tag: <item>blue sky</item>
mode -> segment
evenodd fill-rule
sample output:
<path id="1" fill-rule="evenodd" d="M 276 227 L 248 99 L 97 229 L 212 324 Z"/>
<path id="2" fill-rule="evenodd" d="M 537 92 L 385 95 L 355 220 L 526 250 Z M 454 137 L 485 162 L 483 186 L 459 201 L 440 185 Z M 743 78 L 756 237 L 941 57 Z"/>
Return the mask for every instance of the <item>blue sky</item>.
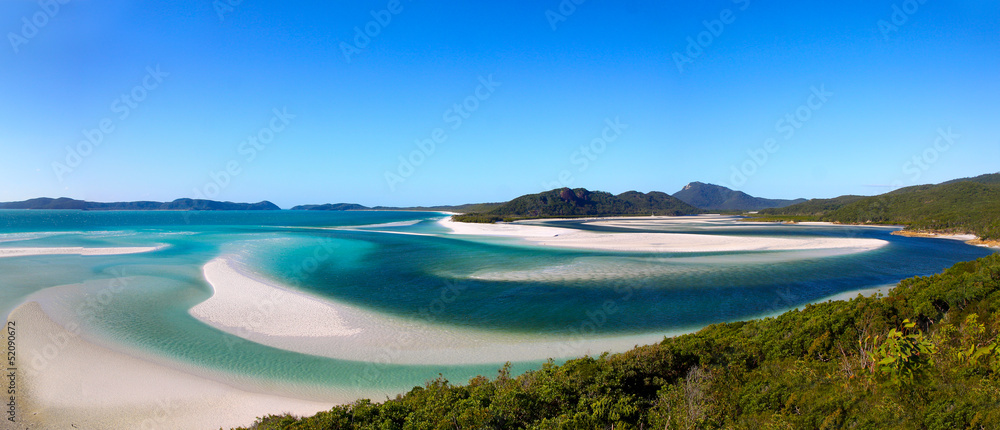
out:
<path id="1" fill-rule="evenodd" d="M 675 192 L 691 180 L 714 183 L 770 198 L 831 197 L 842 194 L 875 194 L 899 187 L 1000 171 L 1000 5 L 994 1 L 852 1 L 797 4 L 737 0 L 690 2 L 572 0 L 485 2 L 430 1 L 285 2 L 211 0 L 163 2 L 43 1 L 3 0 L 0 7 L 0 139 L 0 201 L 63 196 L 97 201 L 152 200 L 198 197 L 235 201 L 270 200 L 283 207 L 306 203 L 353 202 L 371 205 L 453 204 L 504 200 L 562 185 L 617 192 L 630 190 Z"/>

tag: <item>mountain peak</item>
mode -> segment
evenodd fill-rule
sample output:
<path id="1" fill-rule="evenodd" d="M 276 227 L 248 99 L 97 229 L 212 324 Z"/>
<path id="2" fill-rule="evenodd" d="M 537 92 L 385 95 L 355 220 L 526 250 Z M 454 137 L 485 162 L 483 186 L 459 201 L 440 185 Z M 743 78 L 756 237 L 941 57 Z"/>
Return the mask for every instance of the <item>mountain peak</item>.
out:
<path id="1" fill-rule="evenodd" d="M 686 185 L 672 196 L 701 209 L 710 210 L 758 210 L 767 208 L 782 207 L 805 201 L 804 199 L 792 200 L 757 198 L 740 191 L 733 190 L 723 186 L 695 181 Z"/>

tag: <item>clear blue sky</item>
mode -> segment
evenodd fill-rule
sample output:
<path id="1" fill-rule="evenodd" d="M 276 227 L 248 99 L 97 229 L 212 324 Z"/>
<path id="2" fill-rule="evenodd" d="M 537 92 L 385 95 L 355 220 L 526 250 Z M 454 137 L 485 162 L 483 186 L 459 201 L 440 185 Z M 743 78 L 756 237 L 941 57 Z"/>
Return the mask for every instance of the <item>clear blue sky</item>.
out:
<path id="1" fill-rule="evenodd" d="M 306 203 L 353 202 L 369 205 L 453 204 L 505 200 L 560 184 L 614 192 L 659 190 L 673 193 L 690 181 L 712 182 L 773 199 L 883 193 L 892 185 L 927 183 L 1000 171 L 1000 3 L 926 1 L 759 2 L 754 0 L 689 2 L 571 0 L 483 2 L 437 1 L 277 2 L 254 0 L 139 2 L 3 0 L 0 7 L 0 135 L 0 201 L 63 196 L 97 201 L 160 200 L 201 196 L 230 201 L 270 200 L 283 207 Z M 434 137 L 440 142 L 422 152 L 416 142 Z M 413 158 L 417 165 L 400 166 L 400 157 Z"/>

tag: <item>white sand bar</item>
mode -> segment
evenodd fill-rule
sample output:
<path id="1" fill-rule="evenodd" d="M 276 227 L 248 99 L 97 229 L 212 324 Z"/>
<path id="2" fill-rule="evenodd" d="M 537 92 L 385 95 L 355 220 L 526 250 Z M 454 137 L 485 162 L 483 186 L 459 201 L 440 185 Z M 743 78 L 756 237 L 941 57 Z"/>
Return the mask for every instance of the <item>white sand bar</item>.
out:
<path id="1" fill-rule="evenodd" d="M 394 364 L 486 364 L 554 358 L 566 358 L 628 350 L 635 346 L 657 342 L 670 333 L 659 332 L 641 335 L 606 337 L 574 337 L 556 338 L 456 328 L 421 321 L 398 318 L 302 293 L 254 276 L 229 259 L 217 258 L 204 267 L 205 276 L 215 290 L 213 297 L 189 310 L 192 316 L 223 331 L 248 340 L 282 349 L 332 358 Z M 587 318 L 581 309 L 581 323 Z"/>
<path id="2" fill-rule="evenodd" d="M 232 332 L 251 332 L 268 336 L 320 337 L 324 336 L 341 337 L 358 334 L 362 330 L 346 326 L 343 316 L 344 312 L 318 299 L 283 288 L 266 284 L 241 274 L 226 259 L 215 259 L 203 267 L 205 279 L 215 288 L 214 294 L 210 299 L 192 308 L 189 312 L 192 316 Z M 293 309 L 293 312 L 279 312 L 279 309 Z"/>
<path id="3" fill-rule="evenodd" d="M 88 256 L 111 255 L 119 255 L 143 253 L 155 251 L 162 247 L 125 247 L 103 248 L 67 247 L 50 247 L 48 248 L 0 248 L 0 258 L 7 257 L 33 256 L 42 255 L 75 255 Z"/>
<path id="4" fill-rule="evenodd" d="M 27 302 L 11 313 L 9 320 L 16 322 L 17 332 L 18 387 L 16 428 L 49 429 L 211 429 L 250 425 L 258 416 L 288 412 L 301 415 L 311 415 L 331 408 L 335 402 L 347 402 L 353 399 L 350 395 L 324 402 L 309 401 L 246 391 L 170 367 L 144 360 L 88 342 L 80 336 L 79 331 L 70 331 L 51 320 L 37 302 Z"/>
<path id="5" fill-rule="evenodd" d="M 875 249 L 888 244 L 885 240 L 862 238 L 798 237 L 777 237 L 697 234 L 693 233 L 606 233 L 548 226 L 531 225 L 518 222 L 491 224 L 453 222 L 449 217 L 438 222 L 458 235 L 514 237 L 532 245 L 580 249 L 633 252 L 718 252 L 741 251 L 825 250 L 839 249 L 860 252 Z M 646 217 L 642 218 L 611 219 L 592 221 L 587 224 L 640 228 L 655 224 L 665 226 L 678 223 L 703 223 L 707 221 L 721 222 L 713 217 Z M 637 223 L 630 226 L 629 221 Z"/>

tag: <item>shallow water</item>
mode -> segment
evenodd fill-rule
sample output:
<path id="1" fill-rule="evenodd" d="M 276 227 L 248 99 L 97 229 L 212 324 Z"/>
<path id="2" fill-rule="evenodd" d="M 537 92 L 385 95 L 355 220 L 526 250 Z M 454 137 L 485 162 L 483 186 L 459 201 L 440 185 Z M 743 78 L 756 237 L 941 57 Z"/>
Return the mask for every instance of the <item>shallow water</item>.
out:
<path id="1" fill-rule="evenodd" d="M 641 229 L 594 226 L 582 221 L 545 221 L 541 224 L 607 231 L 721 234 L 755 237 L 845 237 L 882 239 L 889 244 L 876 250 L 842 255 L 828 251 L 725 252 L 713 253 L 630 253 L 552 249 L 520 245 L 509 239 L 446 236 L 436 221 L 442 214 L 407 212 L 148 212 L 0 211 L 0 247 L 104 247 L 165 246 L 154 252 L 130 255 L 90 256 L 56 255 L 0 258 L 0 310 L 7 314 L 35 292 L 46 291 L 44 307 L 59 323 L 78 322 L 90 340 L 244 387 L 302 397 L 324 398 L 330 389 L 347 388 L 363 393 L 393 392 L 417 385 L 442 373 L 454 382 L 479 374 L 492 375 L 503 362 L 517 357 L 498 357 L 496 364 L 463 366 L 389 365 L 401 340 L 387 340 L 384 355 L 362 362 L 328 359 L 266 347 L 222 332 L 188 315 L 188 309 L 211 296 L 211 288 L 203 278 L 201 267 L 220 255 L 233 256 L 264 277 L 285 285 L 373 311 L 453 330 L 470 329 L 517 333 L 540 333 L 551 338 L 668 333 L 697 329 L 708 324 L 770 315 L 838 294 L 892 284 L 904 278 L 935 273 L 957 262 L 982 257 L 992 251 L 955 241 L 891 236 L 891 229 L 835 226 L 761 225 L 715 220 L 672 226 L 646 226 Z M 539 362 L 515 362 L 515 372 L 539 366 Z"/>

